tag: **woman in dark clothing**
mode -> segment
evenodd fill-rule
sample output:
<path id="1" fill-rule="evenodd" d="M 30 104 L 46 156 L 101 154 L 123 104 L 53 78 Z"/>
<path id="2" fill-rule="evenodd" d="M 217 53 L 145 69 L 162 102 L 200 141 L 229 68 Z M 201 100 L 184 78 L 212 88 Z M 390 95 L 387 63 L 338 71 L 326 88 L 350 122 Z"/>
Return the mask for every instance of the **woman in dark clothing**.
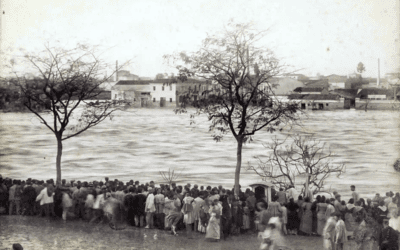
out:
<path id="1" fill-rule="evenodd" d="M 288 221 L 287 225 L 288 233 L 294 235 L 296 235 L 300 225 L 300 219 L 298 215 L 298 213 L 299 207 L 297 203 L 295 203 L 293 198 L 290 198 L 290 200 L 288 204 L 286 205 L 287 209 L 287 213 Z"/>
<path id="2" fill-rule="evenodd" d="M 317 204 L 320 203 L 321 203 L 321 197 L 319 194 L 316 198 L 316 199 L 312 204 L 311 208 L 312 214 L 312 234 L 317 234 L 318 221 L 317 216 Z"/>
<path id="3" fill-rule="evenodd" d="M 243 226 L 243 212 L 242 203 L 239 199 L 235 199 L 233 196 L 232 199 L 233 200 L 231 209 L 232 213 L 232 233 L 235 234 L 240 234 L 240 230 Z"/>
<path id="4" fill-rule="evenodd" d="M 228 202 L 228 196 L 226 195 L 222 195 L 224 196 L 221 196 L 220 200 L 222 203 L 222 210 L 221 223 L 221 227 L 223 235 L 224 240 L 229 236 L 230 232 L 232 219 L 232 215 L 231 208 Z"/>
<path id="5" fill-rule="evenodd" d="M 127 211 L 127 221 L 129 225 L 134 226 L 135 226 L 135 220 L 134 201 L 134 197 L 135 187 L 130 187 L 129 190 L 129 194 L 127 194 L 124 198 L 124 205 Z"/>
<path id="6" fill-rule="evenodd" d="M 386 206 L 384 201 L 380 201 L 379 204 L 379 205 L 376 210 L 375 219 L 381 226 L 383 222 L 383 220 L 387 218 L 388 210 Z"/>
<path id="7" fill-rule="evenodd" d="M 134 196 L 134 201 L 133 199 L 135 214 L 135 221 L 136 226 L 140 227 L 144 227 L 145 208 L 145 205 L 147 197 L 143 194 L 142 195 L 142 190 L 143 189 L 139 188 L 137 190 L 137 195 Z"/>

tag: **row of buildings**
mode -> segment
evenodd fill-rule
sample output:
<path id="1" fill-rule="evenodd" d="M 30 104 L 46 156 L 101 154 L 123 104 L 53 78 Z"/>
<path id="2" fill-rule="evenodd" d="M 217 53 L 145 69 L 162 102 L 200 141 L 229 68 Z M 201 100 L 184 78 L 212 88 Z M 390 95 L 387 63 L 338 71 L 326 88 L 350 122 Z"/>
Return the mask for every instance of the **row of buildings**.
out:
<path id="1" fill-rule="evenodd" d="M 290 74 L 283 77 L 272 78 L 269 84 L 273 85 L 275 95 L 281 96 L 283 100 L 293 100 L 298 102 L 302 109 L 319 110 L 346 109 L 391 109 L 400 96 L 387 79 L 361 78 L 355 74 L 348 76 L 331 75 L 325 77 L 311 78 L 298 74 Z M 127 100 L 132 102 L 136 107 L 158 107 L 177 106 L 180 102 L 183 94 L 190 92 L 194 100 L 205 91 L 215 89 L 217 85 L 205 80 L 195 79 L 189 79 L 184 82 L 177 80 L 172 77 L 165 76 L 164 78 L 148 79 L 138 78 L 134 80 L 129 80 L 123 79 L 115 82 L 111 88 L 111 100 Z M 267 86 L 261 85 L 260 88 L 266 88 Z"/>

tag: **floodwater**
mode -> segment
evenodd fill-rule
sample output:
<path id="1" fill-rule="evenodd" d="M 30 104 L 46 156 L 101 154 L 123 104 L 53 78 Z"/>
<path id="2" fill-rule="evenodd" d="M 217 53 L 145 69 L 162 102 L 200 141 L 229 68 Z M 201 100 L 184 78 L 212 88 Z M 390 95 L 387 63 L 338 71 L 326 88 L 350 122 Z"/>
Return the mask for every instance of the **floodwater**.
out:
<path id="1" fill-rule="evenodd" d="M 174 170 L 179 176 L 178 182 L 213 186 L 221 184 L 229 188 L 233 186 L 236 161 L 236 142 L 229 133 L 221 142 L 214 142 L 208 129 L 209 124 L 206 117 L 196 118 L 196 124 L 191 125 L 189 114 L 176 114 L 170 109 L 137 109 L 126 112 L 120 112 L 115 114 L 112 120 L 108 120 L 76 137 L 63 141 L 64 148 L 62 158 L 62 178 L 88 181 L 101 180 L 105 177 L 127 181 L 131 180 L 163 182 L 160 171 Z M 276 135 L 282 138 L 289 133 L 313 134 L 330 148 L 335 155 L 333 162 L 346 164 L 346 173 L 339 179 L 333 176 L 326 182 L 325 189 L 338 190 L 345 198 L 350 195 L 349 186 L 354 183 L 361 194 L 372 198 L 377 191 L 383 195 L 386 191 L 400 192 L 400 174 L 394 170 L 393 164 L 400 155 L 400 112 L 388 111 L 362 111 L 340 110 L 332 111 L 309 112 L 302 120 L 302 126 L 294 128 L 291 132 L 285 130 L 281 133 L 270 134 L 266 131 L 261 131 L 256 134 L 253 141 L 243 147 L 243 166 L 240 183 L 244 187 L 254 182 L 260 182 L 261 178 L 245 168 L 249 164 L 258 164 L 254 156 L 263 156 L 267 152 L 262 143 L 268 143 Z M 54 135 L 31 113 L 0 113 L 0 171 L 3 176 L 25 179 L 29 178 L 44 179 L 55 178 L 56 139 Z"/>

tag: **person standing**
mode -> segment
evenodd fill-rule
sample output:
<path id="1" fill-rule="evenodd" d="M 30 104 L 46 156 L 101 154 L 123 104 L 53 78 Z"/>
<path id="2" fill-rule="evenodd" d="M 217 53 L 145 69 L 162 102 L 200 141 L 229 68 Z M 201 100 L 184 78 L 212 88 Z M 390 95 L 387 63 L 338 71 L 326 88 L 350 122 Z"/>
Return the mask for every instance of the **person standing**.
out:
<path id="1" fill-rule="evenodd" d="M 156 210 L 154 200 L 154 193 L 153 195 L 154 189 L 151 187 L 149 187 L 148 190 L 148 196 L 147 196 L 145 209 L 146 215 L 146 224 L 147 224 L 145 228 L 148 229 L 152 229 L 154 226 L 154 214 Z"/>
<path id="2" fill-rule="evenodd" d="M 39 194 L 36 198 L 36 201 L 40 201 L 40 206 L 42 207 L 41 211 L 43 211 L 44 210 L 47 217 L 51 216 L 55 216 L 54 211 L 54 188 L 50 181 L 47 181 L 47 185 L 46 186 Z"/>
<path id="3" fill-rule="evenodd" d="M 303 203 L 301 208 L 303 212 L 302 211 L 302 216 L 301 220 L 300 229 L 301 232 L 307 235 L 311 235 L 312 233 L 312 228 L 313 220 L 312 209 L 311 211 L 312 204 L 310 201 L 309 197 L 307 197 L 304 199 L 304 203 Z"/>
<path id="4" fill-rule="evenodd" d="M 178 223 L 182 217 L 181 208 L 181 201 L 177 194 L 174 194 L 173 199 L 174 199 L 173 206 L 174 204 L 174 208 L 173 209 L 167 217 L 167 219 L 169 222 L 171 226 L 171 230 L 173 235 L 178 236 L 178 235 L 176 232 L 176 227 Z"/>
<path id="5" fill-rule="evenodd" d="M 194 199 L 195 198 L 191 197 L 191 192 L 189 191 L 185 193 L 185 196 L 182 202 L 183 202 L 182 213 L 183 211 L 184 217 L 183 222 L 184 222 L 186 229 L 188 238 L 192 238 L 192 228 L 194 221 L 194 215 L 192 201 L 193 203 Z"/>
<path id="6" fill-rule="evenodd" d="M 21 209 L 21 198 L 22 190 L 20 185 L 20 181 L 14 179 L 13 181 L 13 185 L 10 187 L 9 192 L 9 215 L 11 215 L 13 214 L 14 206 L 16 209 L 16 215 L 20 215 Z"/>
<path id="7" fill-rule="evenodd" d="M 335 236 L 335 229 L 338 217 L 336 213 L 335 214 L 331 214 L 331 215 L 327 220 L 327 221 L 323 230 L 323 235 L 322 233 L 323 239 L 323 249 L 326 250 L 333 250 L 335 246 L 334 244 Z"/>
<path id="8" fill-rule="evenodd" d="M 66 222 L 68 213 L 73 206 L 73 201 L 70 195 L 70 190 L 68 189 L 64 189 L 62 192 L 62 218 L 64 222 Z"/>
<path id="9" fill-rule="evenodd" d="M 321 236 L 323 234 L 323 230 L 325 226 L 326 220 L 327 220 L 326 215 L 327 206 L 328 206 L 325 199 L 325 196 L 322 196 L 320 202 L 318 203 L 317 204 L 316 210 L 317 214 L 317 235 Z"/>
<path id="10" fill-rule="evenodd" d="M 85 201 L 85 216 L 87 221 L 89 221 L 93 218 L 94 214 L 94 205 L 97 195 L 97 193 L 95 189 L 92 188 L 90 189 Z"/>
<path id="11" fill-rule="evenodd" d="M 353 185 L 350 186 L 352 192 L 351 194 L 354 201 L 354 203 L 358 201 L 360 199 L 360 195 L 356 192 L 356 187 Z"/>
<path id="12" fill-rule="evenodd" d="M 21 199 L 23 200 L 23 204 L 25 204 L 24 211 L 23 215 L 34 215 L 34 209 L 36 196 L 36 190 L 32 187 L 31 183 L 32 185 L 31 181 L 27 181 L 26 185 L 22 193 Z"/>
<path id="13" fill-rule="evenodd" d="M 210 218 L 206 231 L 206 239 L 209 239 L 213 241 L 219 241 L 220 237 L 220 220 L 222 212 L 222 208 L 217 199 L 215 199 L 212 203 L 210 207 L 209 214 L 210 212 Z"/>
<path id="14" fill-rule="evenodd" d="M 155 202 L 155 209 L 156 207 L 155 216 L 155 226 L 159 229 L 164 229 L 164 223 L 165 219 L 164 208 L 165 198 L 164 194 L 161 193 L 161 189 L 160 188 L 156 190 L 156 194 L 157 193 L 154 198 Z"/>
<path id="15" fill-rule="evenodd" d="M 4 185 L 4 180 L 0 174 L 0 214 L 6 213 L 7 208 L 7 202 L 9 197 L 9 193 L 7 188 L 5 184 Z"/>
<path id="16" fill-rule="evenodd" d="M 286 193 L 285 193 L 283 188 L 280 188 L 278 192 L 277 193 L 278 198 L 277 201 L 278 202 L 281 204 L 286 204 L 287 202 L 287 200 Z"/>
<path id="17" fill-rule="evenodd" d="M 246 200 L 246 204 L 249 210 L 250 228 L 251 230 L 255 230 L 255 212 L 256 200 L 254 192 L 250 191 L 249 193 L 249 197 Z"/>
<path id="18" fill-rule="evenodd" d="M 335 196 L 335 200 L 333 205 L 334 205 L 336 213 L 337 212 L 338 212 L 342 210 L 341 200 L 341 196 L 340 194 L 336 194 Z"/>
<path id="19" fill-rule="evenodd" d="M 93 223 L 94 222 L 98 219 L 100 219 L 100 220 L 99 224 L 103 222 L 103 218 L 104 212 L 103 214 L 103 209 L 107 194 L 107 189 L 104 185 L 99 193 L 97 193 L 95 203 L 94 201 L 93 208 L 93 212 L 94 216 L 92 218 L 89 222 L 89 223 Z"/>
<path id="20" fill-rule="evenodd" d="M 142 192 L 142 188 L 140 187 L 138 188 L 137 189 L 137 195 L 134 196 L 133 203 L 134 207 L 133 208 L 135 212 L 135 223 L 137 227 L 143 227 L 144 225 L 144 221 L 146 206 L 146 197 Z"/>
<path id="21" fill-rule="evenodd" d="M 274 186 L 272 186 L 271 189 L 271 199 L 277 195 L 277 191 L 276 191 Z"/>
<path id="22" fill-rule="evenodd" d="M 174 210 L 175 209 L 173 196 L 173 192 L 171 191 L 167 193 L 166 196 L 164 203 L 164 211 L 163 211 L 165 215 L 164 225 L 164 229 L 166 230 L 170 230 L 171 228 L 171 224 L 169 220 L 167 218 Z"/>
<path id="23" fill-rule="evenodd" d="M 289 234 L 292 235 L 296 235 L 299 228 L 300 223 L 300 219 L 298 215 L 299 206 L 298 205 L 294 200 L 293 198 L 290 198 L 289 203 L 286 205 L 287 209 L 287 215 L 288 219 L 287 228 Z"/>
<path id="24" fill-rule="evenodd" d="M 344 222 L 341 215 L 340 217 L 338 213 L 337 215 L 337 222 L 335 228 L 335 240 L 336 250 L 343 250 L 344 244 L 347 240 L 346 233 L 346 227 Z"/>
<path id="25" fill-rule="evenodd" d="M 201 190 L 198 197 L 194 197 L 193 209 L 194 215 L 194 231 L 201 231 L 199 232 L 205 231 L 205 228 L 202 227 L 202 224 L 200 220 L 200 211 L 205 202 L 203 198 L 202 199 L 203 193 Z"/>
<path id="26" fill-rule="evenodd" d="M 398 244 L 399 236 L 399 232 L 398 232 L 389 226 L 389 222 L 388 219 L 384 219 L 383 222 L 383 228 L 381 232 L 379 242 L 380 250 L 399 250 L 399 242 Z"/>
<path id="27" fill-rule="evenodd" d="M 282 215 L 282 210 L 281 206 L 279 202 L 277 202 L 278 196 L 274 196 L 274 197 L 271 202 L 270 201 L 266 210 L 266 215 L 265 222 L 267 222 L 268 224 L 269 219 L 273 217 L 281 217 Z"/>
<path id="28" fill-rule="evenodd" d="M 232 226 L 232 213 L 230 201 L 228 195 L 225 194 L 221 196 L 220 201 L 222 206 L 221 221 L 221 227 L 224 239 L 225 240 L 230 235 Z"/>

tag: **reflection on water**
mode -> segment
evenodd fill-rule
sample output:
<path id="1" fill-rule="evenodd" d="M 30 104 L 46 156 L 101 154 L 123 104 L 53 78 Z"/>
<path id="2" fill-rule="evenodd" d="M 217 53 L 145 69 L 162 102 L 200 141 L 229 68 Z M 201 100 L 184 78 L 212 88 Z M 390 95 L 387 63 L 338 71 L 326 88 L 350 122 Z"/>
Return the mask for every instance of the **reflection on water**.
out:
<path id="1" fill-rule="evenodd" d="M 205 117 L 199 118 L 194 126 L 190 125 L 189 114 L 175 115 L 172 110 L 140 109 L 132 113 L 122 112 L 116 114 L 112 120 L 108 120 L 78 136 L 64 141 L 64 149 L 62 157 L 62 177 L 67 179 L 98 180 L 106 176 L 126 181 L 132 179 L 147 182 L 151 180 L 162 182 L 159 172 L 170 168 L 183 173 L 181 181 L 209 185 L 223 184 L 228 187 L 233 186 L 234 172 L 236 161 L 236 143 L 232 136 L 228 135 L 219 143 L 213 141 L 208 130 L 209 123 Z M 400 157 L 400 123 L 399 113 L 388 111 L 355 111 L 342 110 L 329 112 L 311 112 L 303 121 L 303 126 L 295 129 L 301 133 L 314 133 L 318 139 L 328 144 L 336 155 L 334 161 L 347 163 L 347 173 L 339 180 L 334 178 L 329 181 L 326 186 L 340 191 L 346 198 L 350 184 L 354 184 L 361 193 L 371 195 L 377 192 L 400 191 L 400 175 L 394 171 L 392 166 L 396 158 Z M 0 146 L 0 169 L 3 174 L 12 178 L 36 178 L 40 179 L 55 178 L 56 141 L 54 135 L 31 114 L 11 113 L 1 113 L 0 118 L 0 134 L 2 142 Z M 243 146 L 243 165 L 255 163 L 254 156 L 265 154 L 265 150 L 262 144 L 268 142 L 274 135 L 262 130 L 254 138 L 254 142 Z M 253 173 L 243 169 L 241 185 L 245 186 L 261 179 Z"/>

